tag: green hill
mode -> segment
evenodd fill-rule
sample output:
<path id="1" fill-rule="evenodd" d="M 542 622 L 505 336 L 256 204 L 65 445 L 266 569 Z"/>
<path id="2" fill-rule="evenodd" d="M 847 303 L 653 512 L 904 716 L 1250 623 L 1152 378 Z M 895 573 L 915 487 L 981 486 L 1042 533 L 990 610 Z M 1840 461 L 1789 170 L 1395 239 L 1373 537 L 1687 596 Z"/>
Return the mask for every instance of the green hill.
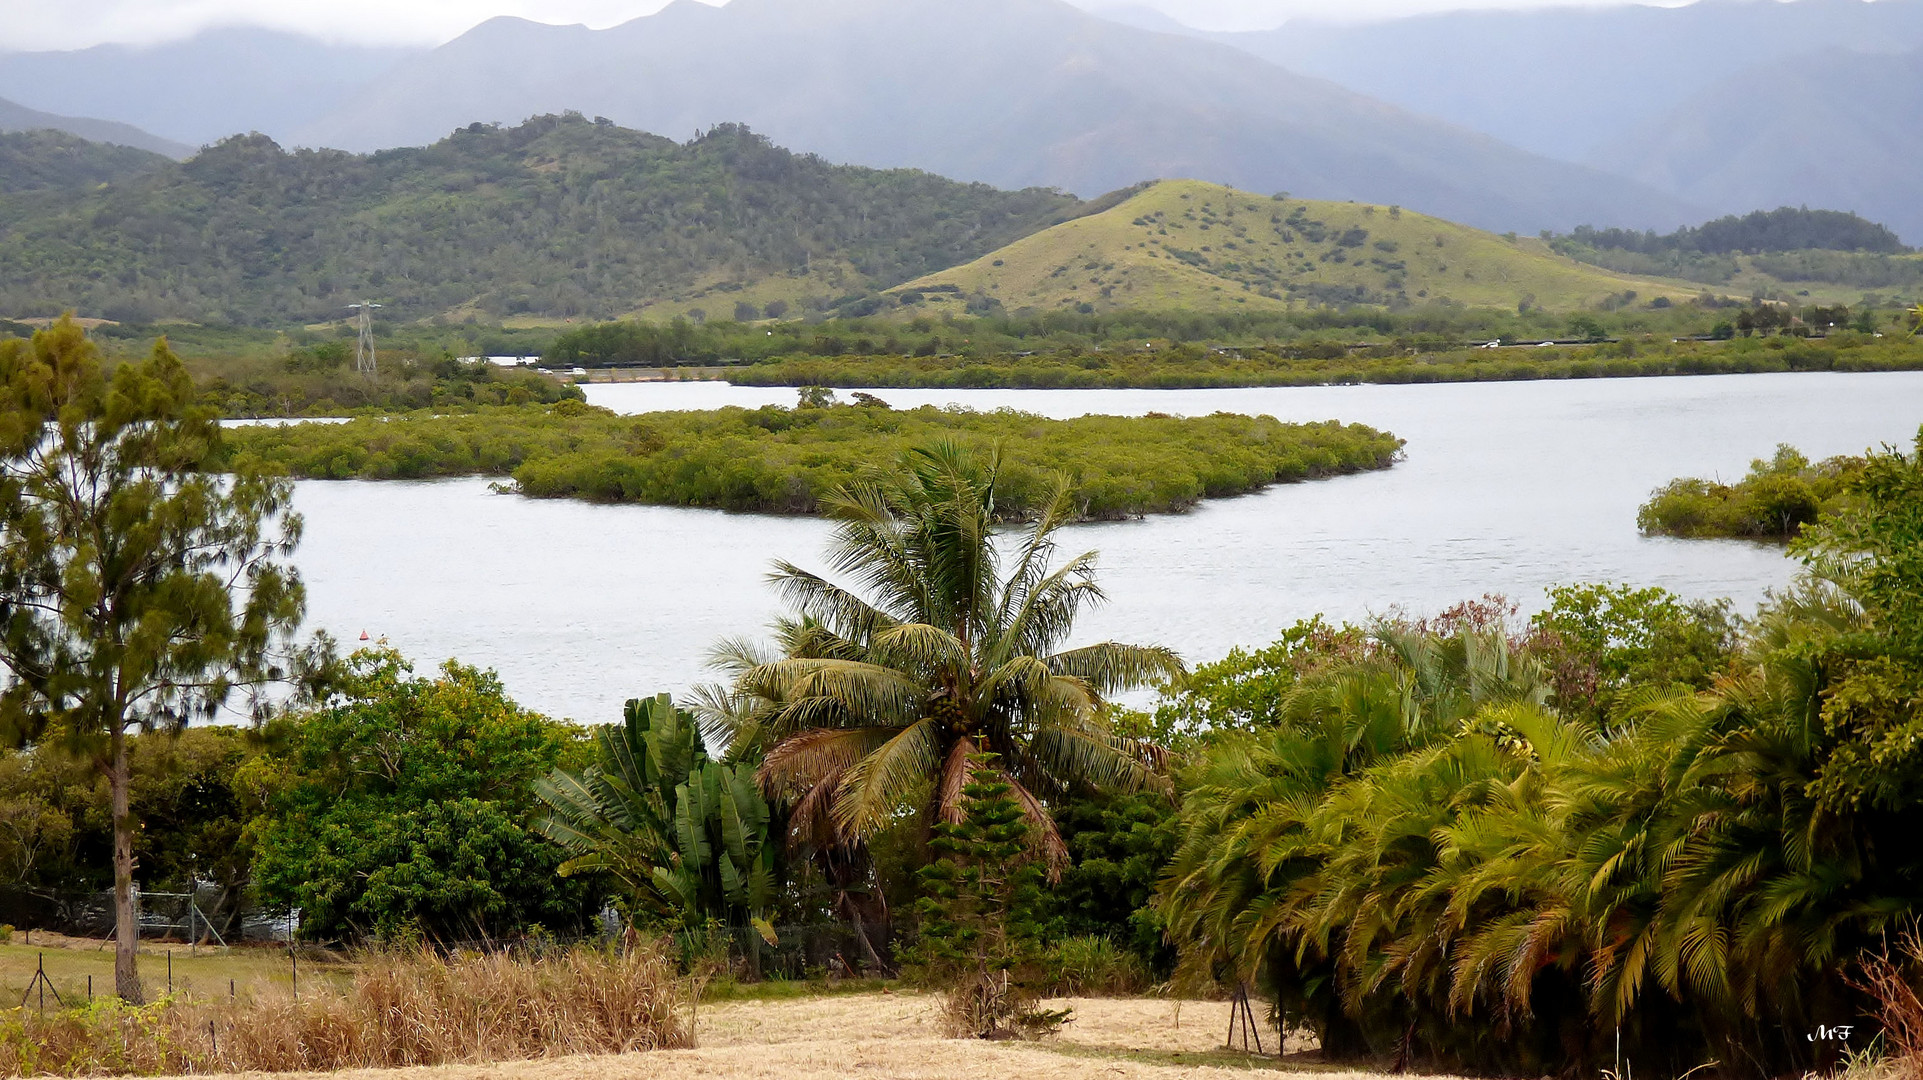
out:
<path id="1" fill-rule="evenodd" d="M 1398 306 L 1440 303 L 1506 308 L 1524 304 L 1560 311 L 1697 295 L 1701 286 L 1612 272 L 1558 255 L 1540 240 L 1503 237 L 1399 208 L 1262 196 L 1195 181 L 1162 181 L 1109 208 L 1027 236 L 971 262 L 918 279 L 890 292 L 914 308 L 957 309 L 972 298 L 991 297 L 1009 311 L 1161 309 L 1278 309 L 1310 303 L 1364 303 Z"/>
<path id="2" fill-rule="evenodd" d="M 1081 211 L 1085 203 L 1049 190 L 1003 191 L 914 171 L 844 167 L 783 150 L 740 127 L 724 125 L 686 144 L 571 115 L 536 118 L 512 129 L 474 124 L 431 146 L 360 155 L 336 151 L 286 151 L 262 135 L 230 138 L 190 159 L 49 201 L 47 190 L 0 196 L 0 315 L 38 316 L 76 307 L 82 314 L 138 323 L 169 319 L 282 326 L 337 318 L 343 306 L 362 298 L 384 303 L 387 317 L 577 318 L 614 316 L 679 303 L 721 317 L 761 315 L 777 300 L 797 315 L 965 261 Z"/>
<path id="3" fill-rule="evenodd" d="M 26 131 L 0 132 L 0 196 L 49 189 L 71 191 L 124 180 L 168 166 L 168 158 L 134 147 L 92 142 L 59 130 L 41 129 Z"/>

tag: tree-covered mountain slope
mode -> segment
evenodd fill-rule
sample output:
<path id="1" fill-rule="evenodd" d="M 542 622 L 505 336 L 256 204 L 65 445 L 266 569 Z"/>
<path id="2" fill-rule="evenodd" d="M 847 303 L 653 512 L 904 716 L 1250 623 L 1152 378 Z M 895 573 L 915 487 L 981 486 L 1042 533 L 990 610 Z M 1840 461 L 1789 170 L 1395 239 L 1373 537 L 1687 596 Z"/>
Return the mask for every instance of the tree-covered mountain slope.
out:
<path id="1" fill-rule="evenodd" d="M 1396 305 L 1451 302 L 1482 307 L 1538 306 L 1556 311 L 1696 294 L 1701 286 L 1614 273 L 1557 255 L 1538 239 L 1499 236 L 1401 208 L 1367 204 L 1323 202 L 1254 194 L 1196 181 L 1163 181 L 1106 210 L 1054 226 L 965 264 L 912 281 L 893 293 L 937 311 L 985 294 L 1010 311 L 1273 308 L 1313 301 Z"/>
<path id="2" fill-rule="evenodd" d="M 723 317 L 744 297 L 761 311 L 883 288 L 965 261 L 1080 212 L 1086 204 L 1048 190 L 1003 191 L 913 171 L 843 167 L 780 149 L 744 129 L 727 125 L 685 144 L 573 116 L 541 117 L 507 130 L 475 124 L 429 147 L 360 155 L 336 151 L 286 151 L 263 136 L 233 137 L 182 163 L 72 196 L 16 219 L 0 195 L 0 313 L 17 317 L 77 308 L 84 314 L 133 321 L 165 319 L 280 325 L 336 318 L 344 305 L 363 299 L 383 303 L 388 317 L 483 316 L 607 317 L 693 296 Z"/>
<path id="3" fill-rule="evenodd" d="M 43 190 L 71 191 L 124 180 L 167 167 L 168 159 L 160 155 L 130 146 L 92 142 L 61 130 L 40 129 L 20 131 L 0 131 L 0 195 Z"/>

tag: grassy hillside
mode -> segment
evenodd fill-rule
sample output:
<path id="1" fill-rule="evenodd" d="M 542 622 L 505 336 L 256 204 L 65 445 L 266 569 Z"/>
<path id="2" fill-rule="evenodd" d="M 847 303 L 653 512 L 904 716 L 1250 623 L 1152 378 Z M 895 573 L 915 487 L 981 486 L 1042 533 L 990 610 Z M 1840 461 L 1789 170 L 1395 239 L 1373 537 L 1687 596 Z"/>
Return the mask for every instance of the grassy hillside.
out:
<path id="1" fill-rule="evenodd" d="M 570 115 L 541 117 L 510 129 L 474 124 L 431 146 L 360 155 L 334 151 L 286 151 L 262 135 L 231 138 L 183 162 L 47 204 L 45 191 L 0 197 L 0 316 L 52 315 L 65 308 L 132 323 L 169 319 L 285 326 L 338 318 L 344 305 L 364 298 L 383 303 L 390 318 L 607 317 L 693 297 L 714 317 L 758 315 L 777 299 L 796 315 L 961 262 L 1079 212 L 1080 201 L 1046 189 L 1008 192 L 913 171 L 846 167 L 788 152 L 739 127 L 724 126 L 686 144 Z M 31 215 L 17 212 L 27 197 L 36 198 Z"/>
<path id="2" fill-rule="evenodd" d="M 1161 181 L 1110 209 L 1057 225 L 966 264 L 912 281 L 891 294 L 933 311 L 957 310 L 977 293 L 996 299 L 1009 311 L 1159 309 L 1283 308 L 1310 302 L 1390 305 L 1455 303 L 1469 306 L 1566 310 L 1694 296 L 1701 288 L 1677 282 L 1619 274 L 1559 256 L 1536 239 L 1510 239 L 1399 208 L 1262 196 L 1195 181 Z"/>

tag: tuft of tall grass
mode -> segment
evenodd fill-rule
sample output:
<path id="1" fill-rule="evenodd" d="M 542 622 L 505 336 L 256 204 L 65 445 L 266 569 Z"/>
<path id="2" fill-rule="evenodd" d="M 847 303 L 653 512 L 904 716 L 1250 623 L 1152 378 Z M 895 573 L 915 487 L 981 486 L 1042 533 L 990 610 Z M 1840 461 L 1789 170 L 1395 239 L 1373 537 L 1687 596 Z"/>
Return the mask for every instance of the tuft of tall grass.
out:
<path id="1" fill-rule="evenodd" d="M 527 960 L 501 954 L 381 954 L 367 957 L 347 987 L 321 987 L 298 997 L 281 990 L 240 1001 L 172 996 L 146 1006 L 127 1006 L 112 998 L 44 1015 L 19 1008 L 0 1014 L 0 1075 L 104 1075 L 255 1071 L 307 1071 L 501 1061 L 587 1053 L 614 1053 L 688 1046 L 693 1040 L 680 1012 L 687 990 L 664 951 L 654 946 L 634 946 L 621 952 L 580 950 Z"/>
<path id="2" fill-rule="evenodd" d="M 1118 947 L 1108 938 L 1098 935 L 1062 938 L 1051 944 L 1043 954 L 1042 963 L 1046 971 L 1050 993 L 1057 996 L 1082 997 L 1123 996 L 1141 992 L 1150 985 L 1147 967 L 1136 955 Z"/>

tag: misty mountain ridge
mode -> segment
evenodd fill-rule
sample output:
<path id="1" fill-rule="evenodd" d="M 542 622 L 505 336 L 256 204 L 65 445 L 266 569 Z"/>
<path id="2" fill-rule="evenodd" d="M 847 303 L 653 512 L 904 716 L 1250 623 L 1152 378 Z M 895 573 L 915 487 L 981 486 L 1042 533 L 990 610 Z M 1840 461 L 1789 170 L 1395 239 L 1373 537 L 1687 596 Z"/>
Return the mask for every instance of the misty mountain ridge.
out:
<path id="1" fill-rule="evenodd" d="M 1873 55 L 1834 49 L 1807 55 L 1793 68 L 1763 63 L 1713 85 L 1614 141 L 1594 155 L 1624 172 L 1718 209 L 1732 211 L 1761 206 L 1804 204 L 1855 211 L 1888 225 L 1912 244 L 1923 242 L 1923 201 L 1918 200 L 1918 167 L 1923 161 L 1923 49 L 1897 55 Z"/>
<path id="2" fill-rule="evenodd" d="M 40 130 L 59 131 L 92 142 L 133 148 L 178 159 L 188 156 L 192 152 L 189 146 L 159 137 L 128 124 L 91 118 L 57 115 L 30 108 L 0 97 L 0 132 L 28 132 Z"/>
<path id="3" fill-rule="evenodd" d="M 1788 73 L 1803 69 L 1814 52 L 1829 48 L 1888 54 L 1923 46 L 1923 0 L 1702 0 L 1676 8 L 1642 5 L 1552 7 L 1529 10 L 1466 10 L 1355 24 L 1292 20 L 1273 31 L 1193 34 L 1236 46 L 1301 73 L 1330 79 L 1359 92 L 1482 131 L 1519 147 L 1562 159 L 1598 163 L 1602 148 L 1716 84 L 1751 68 L 1775 64 Z"/>
<path id="4" fill-rule="evenodd" d="M 71 51 L 0 52 L 0 95 L 37 108 L 115 119 L 192 148 L 240 133 L 261 132 L 282 138 L 330 110 L 353 91 L 427 50 L 417 47 L 338 45 L 293 33 L 249 27 L 232 27 L 204 31 L 184 40 L 150 46 L 112 44 Z"/>
<path id="5" fill-rule="evenodd" d="M 425 143 L 473 120 L 512 122 L 530 114 L 571 108 L 677 138 L 725 122 L 743 122 L 779 142 L 841 161 L 879 167 L 912 167 L 1007 188 L 1049 185 L 1088 196 L 1156 177 L 1195 177 L 1249 189 L 1406 205 L 1483 227 L 1532 231 L 1598 221 L 1669 228 L 1701 214 L 1687 203 L 1595 171 L 1520 152 L 1491 138 L 1384 105 L 1326 81 L 1298 76 L 1229 46 L 1109 22 L 1056 0 L 736 0 L 721 8 L 680 0 L 658 13 L 601 31 L 497 18 L 364 88 L 339 109 L 296 134 L 293 142 L 364 150 Z"/>
<path id="6" fill-rule="evenodd" d="M 782 143 L 847 162 L 912 166 L 1004 186 L 1055 185 L 1087 195 L 1155 177 L 1195 176 L 1257 190 L 1400 204 L 1491 228 L 1566 230 L 1578 224 L 1650 229 L 1783 203 L 1857 210 L 1923 242 L 1910 193 L 1912 117 L 1901 72 L 1855 90 L 1823 90 L 1827 47 L 1882 56 L 1923 47 L 1923 0 L 1704 0 L 1679 8 L 1633 6 L 1454 12 L 1347 25 L 1296 19 L 1271 32 L 1215 33 L 1196 30 L 1137 0 L 1080 0 L 1087 12 L 1047 0 L 735 0 L 724 9 L 682 0 L 656 14 L 602 31 L 497 18 L 439 49 L 341 46 L 274 31 L 232 28 L 154 47 L 105 46 L 68 52 L 0 53 L 0 94 L 54 116 L 60 129 L 173 154 L 242 131 L 262 131 L 287 144 L 368 148 L 427 144 L 476 120 L 504 122 L 571 108 L 683 139 L 721 123 L 746 122 Z M 1738 83 L 1811 120 L 1809 131 L 1791 133 L 1743 111 Z M 79 116 L 136 125 L 154 132 L 104 132 Z"/>

